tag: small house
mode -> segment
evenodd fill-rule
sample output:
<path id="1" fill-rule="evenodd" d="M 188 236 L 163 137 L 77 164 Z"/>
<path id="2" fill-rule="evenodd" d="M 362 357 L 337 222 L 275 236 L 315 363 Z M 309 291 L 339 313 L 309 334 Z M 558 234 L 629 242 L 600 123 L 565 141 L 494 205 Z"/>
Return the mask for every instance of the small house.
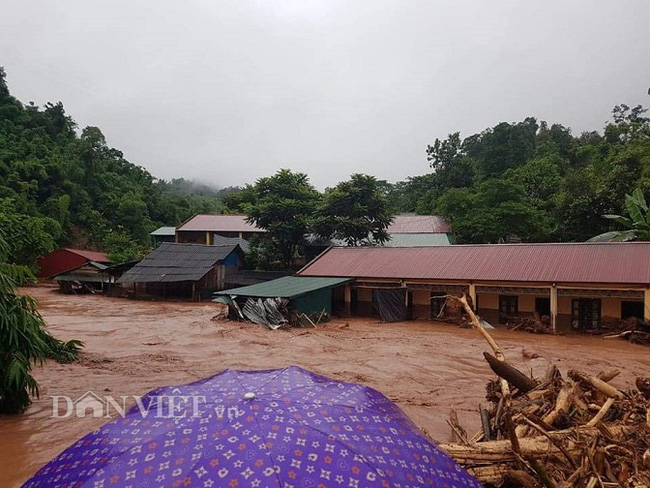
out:
<path id="1" fill-rule="evenodd" d="M 194 300 L 198 300 L 209 297 L 215 291 L 223 289 L 227 274 L 237 271 L 242 266 L 244 254 L 239 245 L 217 246 L 197 244 L 161 243 L 159 247 L 134 266 L 125 272 L 116 282 L 124 288 L 130 290 L 134 296 L 147 296 L 188 298 Z"/>
<path id="2" fill-rule="evenodd" d="M 228 215 L 224 214 L 216 215 L 199 214 L 194 216 L 186 221 L 176 228 L 176 234 L 175 238 L 177 243 L 191 243 L 213 245 L 218 244 L 218 237 L 233 238 L 248 240 L 253 236 L 265 233 L 266 231 L 248 222 L 246 215 Z"/>
<path id="3" fill-rule="evenodd" d="M 67 248 L 62 248 L 45 255 L 38 259 L 38 265 L 40 269 L 37 275 L 38 279 L 51 279 L 58 275 L 78 268 L 91 262 L 103 264 L 109 264 L 110 260 L 106 254 L 101 252 L 92 251 Z"/>

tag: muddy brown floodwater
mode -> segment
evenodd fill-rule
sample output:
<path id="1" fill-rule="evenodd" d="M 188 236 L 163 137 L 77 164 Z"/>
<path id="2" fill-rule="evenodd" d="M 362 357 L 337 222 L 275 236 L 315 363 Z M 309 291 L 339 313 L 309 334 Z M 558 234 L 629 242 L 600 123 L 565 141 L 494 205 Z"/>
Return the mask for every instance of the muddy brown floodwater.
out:
<path id="1" fill-rule="evenodd" d="M 141 395 L 159 386 L 189 382 L 217 373 L 227 368 L 258 369 L 278 368 L 293 364 L 341 380 L 363 383 L 381 391 L 394 401 L 423 429 L 439 442 L 449 440 L 450 431 L 445 421 L 451 408 L 455 409 L 466 429 L 472 433 L 478 428 L 477 405 L 484 401 L 485 382 L 493 376 L 481 354 L 489 348 L 477 332 L 449 325 L 427 322 L 385 324 L 369 319 L 336 320 L 318 328 L 272 331 L 254 324 L 210 321 L 215 309 L 209 304 L 137 301 L 96 296 L 63 296 L 47 287 L 24 290 L 36 297 L 51 332 L 61 339 L 80 339 L 87 344 L 79 363 L 62 365 L 50 361 L 34 370 L 41 389 L 41 397 L 22 416 L 0 417 L 0 488 L 19 486 L 61 450 L 106 421 L 90 417 L 59 419 L 52 418 L 52 395 L 66 395 L 74 399 L 90 390 L 101 395 L 124 396 Z M 612 383 L 622 388 L 650 370 L 650 349 L 617 340 L 575 336 L 565 337 L 541 336 L 496 329 L 493 335 L 502 348 L 508 360 L 523 370 L 542 374 L 552 361 L 564 371 L 570 367 L 596 372 L 605 369 L 620 369 L 622 374 Z"/>

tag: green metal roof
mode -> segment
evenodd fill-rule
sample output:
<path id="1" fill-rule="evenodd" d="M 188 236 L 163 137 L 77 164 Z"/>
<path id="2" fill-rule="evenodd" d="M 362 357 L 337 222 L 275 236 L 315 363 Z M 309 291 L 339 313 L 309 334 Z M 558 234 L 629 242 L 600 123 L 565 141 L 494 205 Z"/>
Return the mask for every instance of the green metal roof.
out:
<path id="1" fill-rule="evenodd" d="M 217 292 L 220 295 L 231 295 L 261 298 L 273 298 L 277 297 L 291 299 L 322 289 L 338 286 L 354 280 L 348 278 L 307 277 L 287 276 L 278 279 L 248 286 Z"/>

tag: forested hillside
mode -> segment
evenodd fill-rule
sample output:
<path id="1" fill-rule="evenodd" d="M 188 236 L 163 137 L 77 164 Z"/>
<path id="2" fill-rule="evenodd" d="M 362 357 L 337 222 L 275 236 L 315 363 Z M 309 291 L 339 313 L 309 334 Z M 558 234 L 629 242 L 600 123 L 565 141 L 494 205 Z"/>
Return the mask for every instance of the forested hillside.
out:
<path id="1" fill-rule="evenodd" d="M 217 212 L 222 208 L 217 190 L 180 179 L 169 182 L 158 181 L 143 168 L 127 161 L 119 150 L 109 147 L 100 129 L 96 127 L 86 127 L 78 131 L 74 120 L 65 113 L 63 105 L 49 103 L 40 108 L 32 104 L 25 105 L 10 95 L 4 70 L 0 69 L 0 225 L 11 248 L 10 253 L 12 262 L 33 266 L 36 257 L 61 245 L 88 247 L 106 250 L 118 259 L 137 257 L 146 251 L 149 244 L 149 232 L 161 225 L 176 225 L 197 212 Z"/>
<path id="2" fill-rule="evenodd" d="M 602 215 L 623 213 L 625 197 L 638 187 L 648 196 L 650 192 L 650 121 L 644 114 L 646 109 L 621 105 L 615 107 L 602 135 L 596 131 L 573 135 L 570 129 L 559 124 L 550 125 L 530 117 L 519 123 L 501 123 L 480 133 L 462 139 L 459 133 L 450 134 L 446 140 L 437 140 L 426 149 L 432 173 L 395 184 L 390 193 L 395 210 L 440 214 L 450 219 L 457 243 L 474 243 L 498 242 L 514 238 L 526 241 L 583 241 L 617 226 L 610 220 L 604 219 Z"/>
<path id="3" fill-rule="evenodd" d="M 273 230 L 264 261 L 279 259 L 289 262 L 301 245 L 301 236 L 309 232 L 325 238 L 336 237 L 359 245 L 369 234 L 381 243 L 392 213 L 407 212 L 442 215 L 449 218 L 456 243 L 489 243 L 515 241 L 584 241 L 600 233 L 619 228 L 617 222 L 603 218 L 603 214 L 625 214 L 625 196 L 637 189 L 650 195 L 650 122 L 642 107 L 616 106 L 602 134 L 596 131 L 574 135 L 568 127 L 548 123 L 529 117 L 518 123 L 502 123 L 463 139 L 458 132 L 435 141 L 425 149 L 431 172 L 393 184 L 365 175 L 356 175 L 321 193 L 310 184 L 308 175 L 284 170 L 244 187 L 219 190 L 183 179 L 157 180 L 143 168 L 127 161 L 119 150 L 109 147 L 99 127 L 86 127 L 80 130 L 61 104 L 24 105 L 9 93 L 4 71 L 0 68 L 0 225 L 10 246 L 11 262 L 33 266 L 37 257 L 63 244 L 107 250 L 117 260 L 139 257 L 148 250 L 148 233 L 160 225 L 176 225 L 194 214 L 228 211 L 247 212 L 257 224 Z"/>

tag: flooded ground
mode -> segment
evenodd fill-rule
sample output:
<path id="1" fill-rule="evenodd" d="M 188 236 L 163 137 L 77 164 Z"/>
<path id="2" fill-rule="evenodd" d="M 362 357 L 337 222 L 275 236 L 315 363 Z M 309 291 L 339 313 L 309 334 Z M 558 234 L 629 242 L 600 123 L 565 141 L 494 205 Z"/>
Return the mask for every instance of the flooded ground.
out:
<path id="1" fill-rule="evenodd" d="M 214 374 L 226 368 L 247 369 L 277 368 L 294 364 L 337 379 L 364 383 L 381 391 L 393 400 L 422 428 L 439 441 L 449 440 L 449 429 L 445 421 L 451 408 L 458 411 L 461 422 L 472 435 L 478 428 L 477 405 L 484 401 L 485 382 L 493 376 L 481 354 L 489 348 L 477 332 L 448 325 L 425 322 L 384 324 L 371 320 L 338 320 L 318 328 L 274 331 L 252 324 L 210 321 L 215 309 L 209 304 L 136 301 L 95 296 L 62 296 L 49 287 L 26 290 L 39 300 L 39 307 L 53 334 L 62 339 L 79 339 L 87 343 L 82 360 L 77 364 L 62 365 L 51 362 L 36 369 L 35 374 L 41 386 L 41 397 L 21 416 L 0 418 L 0 487 L 19 486 L 61 450 L 106 421 L 90 417 L 61 419 L 52 419 L 52 395 L 66 395 L 75 399 L 90 390 L 100 395 L 125 396 L 141 395 L 158 386 L 188 382 Z M 622 388 L 650 370 L 650 349 L 620 341 L 589 337 L 563 337 L 539 336 L 497 329 L 493 335 L 511 362 L 523 370 L 542 375 L 551 361 L 562 369 L 577 368 L 595 372 L 608 369 L 620 369 L 623 373 L 612 383 Z"/>

